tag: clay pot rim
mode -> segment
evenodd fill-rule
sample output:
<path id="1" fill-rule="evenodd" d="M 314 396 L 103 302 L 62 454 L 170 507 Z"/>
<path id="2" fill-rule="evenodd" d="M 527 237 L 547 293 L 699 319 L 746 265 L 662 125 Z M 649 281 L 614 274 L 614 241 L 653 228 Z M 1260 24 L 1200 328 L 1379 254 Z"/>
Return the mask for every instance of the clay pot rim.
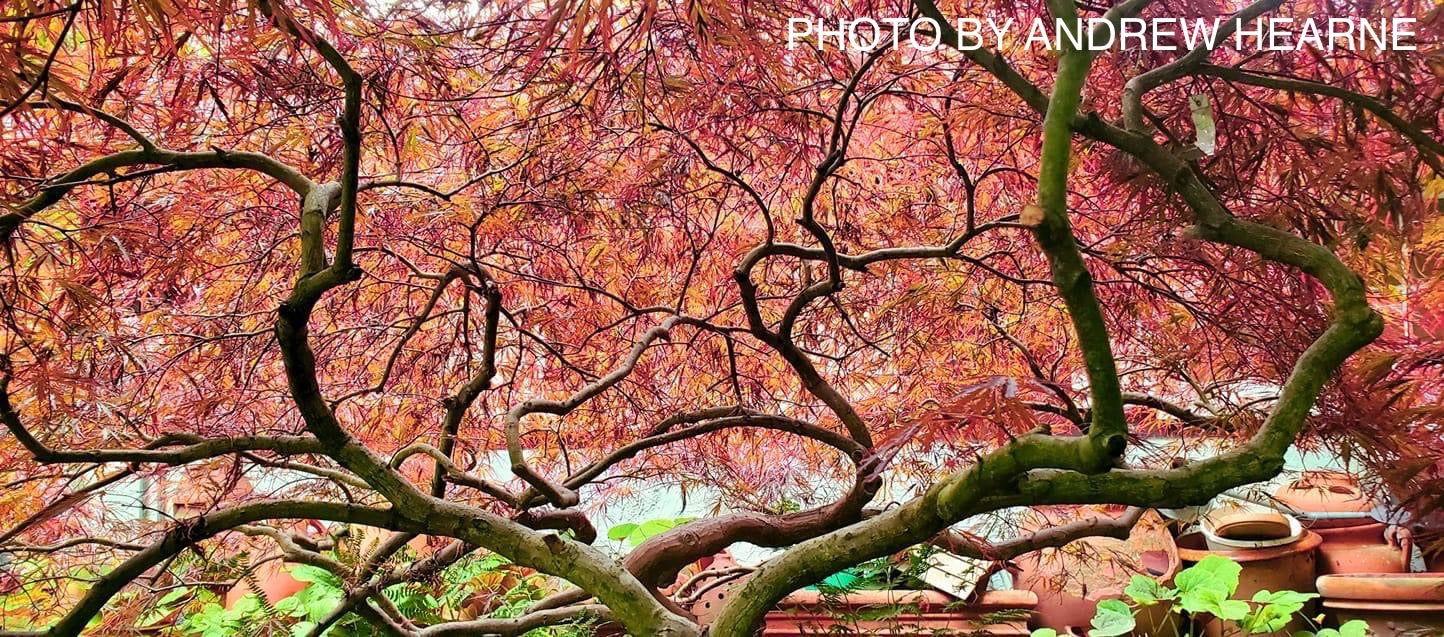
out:
<path id="1" fill-rule="evenodd" d="M 933 607 L 944 607 L 959 603 L 958 599 L 938 591 L 893 589 L 889 590 L 866 590 L 844 593 L 836 596 L 837 606 L 887 606 L 913 604 L 923 610 Z M 1031 591 L 1010 589 L 983 592 L 976 601 L 962 605 L 970 609 L 985 608 L 1032 608 L 1038 604 L 1038 596 Z M 777 604 L 777 610 L 804 609 L 828 605 L 819 591 L 795 591 Z"/>
<path id="2" fill-rule="evenodd" d="M 1220 550 L 1210 549 L 1195 549 L 1178 545 L 1178 553 L 1182 561 L 1196 563 L 1209 555 L 1222 555 L 1241 563 L 1270 560 L 1313 551 L 1322 543 L 1322 536 L 1313 531 L 1305 530 L 1297 542 L 1281 546 L 1258 549 Z M 1202 538 L 1202 532 L 1183 536 L 1196 535 Z"/>
<path id="3" fill-rule="evenodd" d="M 1303 528 L 1297 518 L 1277 512 L 1239 512 L 1222 515 L 1216 521 L 1206 515 L 1200 527 L 1207 543 L 1220 545 L 1220 550 L 1252 550 L 1284 546 L 1297 542 L 1302 534 Z M 1283 528 L 1283 534 L 1272 538 L 1257 540 L 1236 539 L 1225 534 L 1228 530 L 1242 527 L 1253 528 L 1266 527 L 1275 532 L 1279 526 Z"/>
<path id="4" fill-rule="evenodd" d="M 1326 534 L 1330 532 L 1356 532 L 1369 527 L 1379 527 L 1381 532 L 1390 525 L 1370 518 L 1368 519 L 1330 520 L 1304 521 L 1305 527 Z M 1319 522 L 1348 522 L 1345 524 L 1319 524 Z"/>
<path id="5" fill-rule="evenodd" d="M 1322 607 L 1333 609 L 1381 611 L 1412 612 L 1421 612 L 1436 613 L 1444 611 L 1444 603 L 1410 602 L 1391 602 L 1359 600 L 1323 599 Z"/>
<path id="6" fill-rule="evenodd" d="M 1405 603 L 1418 607 L 1419 603 L 1444 605 L 1444 573 L 1351 573 L 1320 576 L 1316 581 L 1316 587 L 1326 601 L 1349 603 L 1360 602 Z"/>

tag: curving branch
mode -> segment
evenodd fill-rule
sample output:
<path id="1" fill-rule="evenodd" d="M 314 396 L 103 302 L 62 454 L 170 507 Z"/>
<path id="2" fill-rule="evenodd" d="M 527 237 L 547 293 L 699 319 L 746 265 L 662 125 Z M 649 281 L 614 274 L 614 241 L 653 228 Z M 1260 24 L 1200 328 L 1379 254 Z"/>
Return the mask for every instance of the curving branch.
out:
<path id="1" fill-rule="evenodd" d="M 505 418 L 505 428 L 508 453 L 512 472 L 531 485 L 532 489 L 546 497 L 547 501 L 559 508 L 570 508 L 579 502 L 576 492 L 564 485 L 556 484 L 532 469 L 525 460 L 520 425 L 523 418 L 532 414 L 546 414 L 564 416 L 582 404 L 620 382 L 630 374 L 646 350 L 657 340 L 666 340 L 670 338 L 670 331 L 682 318 L 674 316 L 644 333 L 621 364 L 613 371 L 580 389 L 565 400 L 558 401 L 537 399 L 523 402 L 510 409 Z M 524 493 L 519 500 L 524 503 L 528 502 L 532 494 Z"/>
<path id="2" fill-rule="evenodd" d="M 733 428 L 760 428 L 786 432 L 813 439 L 838 449 L 855 462 L 866 456 L 868 450 L 849 438 L 815 424 L 782 416 L 754 412 L 733 406 L 716 408 L 680 414 L 661 422 L 642 438 L 617 449 L 580 470 L 567 479 L 563 486 L 575 490 L 592 481 L 616 464 L 631 458 L 646 450 L 717 431 Z M 525 505 L 535 505 L 535 498 L 531 498 Z"/>
<path id="3" fill-rule="evenodd" d="M 1214 48 L 1205 41 L 1173 61 L 1136 76 L 1126 82 L 1121 95 L 1121 106 L 1124 125 L 1130 131 L 1145 133 L 1143 97 L 1153 89 L 1188 75 L 1205 62 Z M 1218 29 L 1213 42 L 1215 46 L 1224 42 L 1235 33 L 1241 24 L 1254 19 L 1281 6 L 1284 0 L 1257 0 L 1227 19 Z"/>
<path id="4" fill-rule="evenodd" d="M 458 637 L 480 635 L 499 637 L 511 637 L 523 635 L 540 628 L 591 621 L 611 621 L 615 616 L 605 605 L 589 604 L 536 611 L 510 618 L 488 618 L 434 625 L 411 633 L 412 637 Z"/>
<path id="5" fill-rule="evenodd" d="M 50 79 L 50 72 L 59 53 L 64 46 L 68 35 L 74 25 L 76 19 L 84 7 L 84 3 L 77 0 L 62 10 L 52 13 L 44 13 L 25 16 L 25 20 L 48 16 L 63 11 L 67 14 L 61 30 L 35 77 L 29 81 L 26 87 L 16 99 L 0 108 L 0 120 L 12 113 L 28 100 L 42 85 L 46 85 Z M 23 78 L 23 73 L 16 74 Z M 5 236 L 0 232 L 0 237 Z"/>
<path id="6" fill-rule="evenodd" d="M 498 370 L 496 358 L 499 323 L 502 310 L 502 295 L 497 285 L 485 271 L 478 268 L 475 274 L 481 279 L 480 288 L 485 299 L 484 322 L 482 341 L 482 368 L 444 402 L 446 411 L 438 444 L 441 455 L 450 460 L 454 451 L 461 424 L 471 406 L 483 392 L 490 388 Z M 433 497 L 445 496 L 445 486 L 442 479 L 444 467 L 438 460 L 430 490 Z"/>
<path id="7" fill-rule="evenodd" d="M 1078 340 L 1088 378 L 1092 415 L 1088 433 L 1098 447 L 1096 457 L 1100 467 L 1120 456 L 1126 443 L 1127 426 L 1122 407 L 1121 390 L 1106 323 L 1094 289 L 1092 277 L 1081 255 L 1068 218 L 1067 184 L 1070 167 L 1072 129 L 1071 123 L 1081 103 L 1082 85 L 1086 82 L 1094 51 L 1066 47 L 1059 55 L 1055 84 L 1044 115 L 1038 186 L 1039 217 L 1033 227 L 1035 238 L 1046 255 L 1055 285 L 1066 306 Z M 1056 0 L 1048 3 L 1055 18 L 1071 22 L 1078 19 L 1072 0 Z"/>
<path id="8" fill-rule="evenodd" d="M 884 471 L 900 449 L 911 440 L 915 427 L 905 430 L 854 459 L 857 463 L 856 475 L 852 486 L 840 499 L 824 506 L 792 513 L 780 514 L 746 511 L 687 522 L 646 540 L 629 554 L 623 564 L 649 586 L 661 588 L 672 584 L 683 567 L 701 558 L 715 554 L 741 541 L 772 548 L 786 547 L 850 525 L 864 517 L 864 508 L 873 498 L 882 485 Z"/>
<path id="9" fill-rule="evenodd" d="M 499 483 L 481 478 L 463 470 L 452 462 L 451 458 L 439 449 L 427 443 L 415 443 L 403 448 L 393 455 L 389 465 L 393 469 L 398 468 L 409 457 L 420 454 L 430 456 L 443 470 L 442 477 L 447 482 L 475 489 L 515 507 L 518 503 L 518 497 Z"/>
<path id="10" fill-rule="evenodd" d="M 1199 64 L 1195 70 L 1196 74 L 1217 77 L 1230 82 L 1336 98 L 1368 111 L 1388 124 L 1414 144 L 1420 151 L 1421 158 L 1433 169 L 1436 175 L 1444 176 L 1444 144 L 1394 112 L 1380 100 L 1336 86 L 1301 79 L 1258 73 L 1234 67 L 1225 67 L 1208 64 Z"/>
<path id="11" fill-rule="evenodd" d="M 0 419 L 15 438 L 32 456 L 37 462 L 44 464 L 71 463 L 154 463 L 178 465 L 235 453 L 258 451 L 269 451 L 284 455 L 314 454 L 322 451 L 320 443 L 313 438 L 300 436 L 248 436 L 208 439 L 193 434 L 179 433 L 167 434 L 150 442 L 145 448 L 131 449 L 96 449 L 62 450 L 53 449 L 38 439 L 25 427 L 12 403 L 8 387 L 11 377 L 7 366 L 0 362 Z M 177 444 L 186 446 L 178 448 L 167 448 Z"/>
<path id="12" fill-rule="evenodd" d="M 945 550 L 961 556 L 997 561 L 1005 561 L 1040 549 L 1060 547 L 1079 539 L 1090 537 L 1107 537 L 1126 539 L 1137 522 L 1148 509 L 1143 507 L 1131 507 L 1118 516 L 1103 515 L 1086 518 L 1027 534 L 1002 542 L 991 542 L 970 534 L 954 530 L 945 531 L 932 539 L 931 543 Z"/>
<path id="13" fill-rule="evenodd" d="M 138 552 L 96 580 L 77 603 L 60 620 L 45 631 L 0 633 L 5 635 L 59 637 L 76 637 L 115 594 L 146 571 L 168 560 L 185 549 L 225 531 L 263 520 L 282 519 L 315 519 L 363 524 L 383 528 L 401 528 L 410 526 L 392 510 L 333 502 L 278 500 L 238 506 L 186 520 L 165 534 L 161 540 Z"/>
<path id="14" fill-rule="evenodd" d="M 169 171 L 180 171 L 210 169 L 240 169 L 254 171 L 271 177 L 304 197 L 314 190 L 317 185 L 295 169 L 265 154 L 252 152 L 222 150 L 187 152 L 159 148 L 121 151 L 92 160 L 68 172 L 51 179 L 41 192 L 22 203 L 12 211 L 0 216 L 0 243 L 7 242 L 22 223 L 61 200 L 76 187 L 97 176 L 116 173 L 119 169 L 143 166 L 159 166 Z"/>

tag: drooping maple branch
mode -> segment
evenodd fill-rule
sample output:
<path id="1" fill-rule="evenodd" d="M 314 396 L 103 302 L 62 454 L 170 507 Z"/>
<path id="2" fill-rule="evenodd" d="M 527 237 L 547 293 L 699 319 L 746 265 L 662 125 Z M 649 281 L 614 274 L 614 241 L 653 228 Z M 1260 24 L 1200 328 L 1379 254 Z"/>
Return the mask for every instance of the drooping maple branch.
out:
<path id="1" fill-rule="evenodd" d="M 546 497 L 547 501 L 560 508 L 568 508 L 578 504 L 578 496 L 574 490 L 564 485 L 555 483 L 531 468 L 524 457 L 521 427 L 521 420 L 530 414 L 547 414 L 563 417 L 587 401 L 605 391 L 630 375 L 644 353 L 658 340 L 668 340 L 672 328 L 680 321 L 680 317 L 671 317 L 644 333 L 620 365 L 606 375 L 583 387 L 562 401 L 538 399 L 525 401 L 510 409 L 505 418 L 505 428 L 508 452 L 512 472 L 530 484 L 532 489 Z M 525 493 L 519 498 L 522 503 L 528 502 L 533 494 Z"/>
<path id="2" fill-rule="evenodd" d="M 683 414 L 663 421 L 644 437 L 617 449 L 577 472 L 567 479 L 563 486 L 574 490 L 590 482 L 616 464 L 649 449 L 725 429 L 742 428 L 760 428 L 786 432 L 810 438 L 834 447 L 855 461 L 864 457 L 867 450 L 855 441 L 812 423 L 776 415 L 747 411 L 734 406 Z M 686 422 L 686 427 L 676 427 Z M 534 500 L 526 504 L 535 504 Z"/>
<path id="3" fill-rule="evenodd" d="M 692 137 L 668 125 L 659 122 L 651 124 L 653 127 L 676 135 L 688 145 L 703 163 L 708 170 L 717 174 L 743 190 L 757 207 L 763 218 L 767 231 L 766 235 L 768 243 L 772 243 L 776 236 L 776 230 L 771 211 L 766 201 L 758 191 L 735 171 L 720 166 L 713 161 Z"/>
<path id="4" fill-rule="evenodd" d="M 449 460 L 454 453 L 456 439 L 467 412 L 483 391 L 490 388 L 498 369 L 496 361 L 498 332 L 502 306 L 502 296 L 499 287 L 483 270 L 476 270 L 481 280 L 479 284 L 485 300 L 481 361 L 483 367 L 444 402 L 446 411 L 437 449 Z M 431 496 L 436 497 L 444 496 L 443 468 L 438 460 L 431 487 Z"/>
<path id="5" fill-rule="evenodd" d="M 771 347 L 783 357 L 798 375 L 806 389 L 828 406 L 844 425 L 853 439 L 865 447 L 871 446 L 871 435 L 866 424 L 847 399 L 834 387 L 823 378 L 805 352 L 796 346 L 792 341 L 771 330 L 761 314 L 756 287 L 751 278 L 752 269 L 773 251 L 772 245 L 764 244 L 758 246 L 746 255 L 734 272 L 733 277 L 737 284 L 749 326 L 754 337 Z M 829 260 L 837 261 L 835 256 Z"/>
<path id="6" fill-rule="evenodd" d="M 440 466 L 442 478 L 446 482 L 475 489 L 514 507 L 518 505 L 517 497 L 500 484 L 474 475 L 455 465 L 447 454 L 432 445 L 425 443 L 414 443 L 403 448 L 393 455 L 389 465 L 394 469 L 399 467 L 409 457 L 420 454 L 431 457 Z"/>
<path id="7" fill-rule="evenodd" d="M 157 144 L 147 136 L 139 131 L 134 125 L 121 118 L 101 110 L 88 107 L 84 105 L 57 97 L 52 96 L 46 101 L 32 102 L 29 107 L 39 109 L 53 107 L 94 117 L 123 132 L 140 145 L 142 150 L 157 150 Z"/>
<path id="8" fill-rule="evenodd" d="M 277 29 L 314 48 L 341 79 L 344 93 L 343 111 L 339 123 L 342 134 L 343 151 L 336 235 L 336 247 L 332 267 L 341 277 L 353 268 L 351 257 L 354 246 L 362 137 L 361 130 L 361 110 L 363 79 L 331 43 L 297 20 L 288 12 L 273 4 L 273 0 L 258 0 L 257 6 L 263 14 L 270 18 Z"/>
<path id="9" fill-rule="evenodd" d="M 121 151 L 95 159 L 50 180 L 51 184 L 10 212 L 0 216 L 0 242 L 7 242 L 19 226 L 34 215 L 48 208 L 65 197 L 75 187 L 98 175 L 115 173 L 119 169 L 140 166 L 161 166 L 176 170 L 225 169 L 246 169 L 270 176 L 305 197 L 317 186 L 297 170 L 265 154 L 252 152 L 222 150 L 185 152 L 159 148 Z"/>
<path id="10" fill-rule="evenodd" d="M 388 188 L 404 188 L 420 191 L 444 201 L 451 201 L 454 197 L 472 186 L 502 174 L 521 164 L 527 156 L 524 154 L 514 161 L 508 164 L 481 172 L 459 185 L 449 190 L 443 191 L 433 186 L 411 181 L 398 179 L 372 180 L 362 183 L 358 187 L 358 191 L 363 192 L 375 189 Z"/>
<path id="11" fill-rule="evenodd" d="M 1200 75 L 1217 77 L 1230 82 L 1336 98 L 1366 110 L 1385 122 L 1416 145 L 1420 151 L 1421 158 L 1433 169 L 1436 175 L 1444 176 L 1444 144 L 1394 112 L 1378 99 L 1332 85 L 1295 78 L 1263 74 L 1235 67 L 1226 67 L 1207 64 L 1198 64 L 1194 72 Z"/>
<path id="12" fill-rule="evenodd" d="M 52 67 L 61 49 L 65 47 L 67 38 L 77 18 L 84 6 L 84 2 L 78 1 L 69 5 L 64 11 L 68 12 L 60 32 L 35 77 L 30 79 L 24 91 L 14 100 L 0 109 L 0 120 L 13 112 L 26 102 L 41 86 L 49 82 Z M 0 239 L 5 236 L 3 230 L 0 230 Z M 26 20 L 41 16 L 26 16 Z"/>
<path id="13" fill-rule="evenodd" d="M 78 546 L 94 545 L 129 551 L 137 551 L 145 549 L 147 545 L 99 537 L 74 537 L 47 545 L 7 545 L 0 549 L 0 553 L 54 553 Z"/>
<path id="14" fill-rule="evenodd" d="M 64 616 L 47 630 L 38 632 L 0 632 L 3 637 L 76 637 L 114 595 L 145 572 L 193 545 L 223 532 L 258 521 L 276 519 L 314 519 L 354 523 L 383 528 L 402 528 L 408 526 L 393 510 L 335 502 L 276 500 L 237 506 L 184 521 L 168 532 L 161 540 L 138 552 L 93 582 L 88 590 Z"/>
<path id="15" fill-rule="evenodd" d="M 598 604 L 588 604 L 540 610 L 509 618 L 487 618 L 438 624 L 410 633 L 408 637 L 460 637 L 476 635 L 503 637 L 517 637 L 545 627 L 592 621 L 604 622 L 612 620 L 615 616 L 607 606 Z"/>
<path id="16" fill-rule="evenodd" d="M 1227 41 L 1241 25 L 1283 5 L 1283 0 L 1257 0 L 1226 19 L 1219 27 L 1214 38 L 1206 38 L 1184 55 L 1167 64 L 1153 68 L 1128 80 L 1122 90 L 1121 99 L 1122 118 L 1126 129 L 1136 132 L 1145 132 L 1143 97 L 1151 90 L 1187 75 L 1204 63 L 1215 46 Z"/>
<path id="17" fill-rule="evenodd" d="M 1005 561 L 1040 549 L 1060 547 L 1076 540 L 1091 537 L 1107 537 L 1126 539 L 1137 522 L 1148 509 L 1143 507 L 1131 507 L 1118 516 L 1099 515 L 1028 533 L 1005 541 L 991 542 L 981 538 L 954 530 L 948 530 L 929 541 L 934 545 L 961 556 L 998 561 Z"/>
<path id="18" fill-rule="evenodd" d="M 269 451 L 284 455 L 318 454 L 321 450 L 319 442 L 312 438 L 301 436 L 247 436 L 207 439 L 193 434 L 173 433 L 162 436 L 148 443 L 144 448 L 126 449 L 103 448 L 58 450 L 52 448 L 36 438 L 23 423 L 13 405 L 9 391 L 11 376 L 7 363 L 0 362 L 0 419 L 11 433 L 37 462 L 44 464 L 71 463 L 154 463 L 178 465 L 235 453 L 254 451 Z M 176 445 L 185 445 L 178 448 L 168 448 Z"/>

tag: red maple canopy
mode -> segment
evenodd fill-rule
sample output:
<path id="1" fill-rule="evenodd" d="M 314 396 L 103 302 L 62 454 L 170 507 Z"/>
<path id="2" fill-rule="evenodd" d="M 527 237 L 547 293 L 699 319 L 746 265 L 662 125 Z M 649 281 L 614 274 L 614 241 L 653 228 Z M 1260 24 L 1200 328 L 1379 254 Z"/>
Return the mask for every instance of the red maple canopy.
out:
<path id="1" fill-rule="evenodd" d="M 57 594 L 28 608 L 36 627 L 73 636 L 95 616 L 120 631 L 161 596 L 125 585 L 163 570 L 185 547 L 219 547 L 237 532 L 307 554 L 282 521 L 311 518 L 452 539 L 440 561 L 481 549 L 576 584 L 635 635 L 696 635 L 696 624 L 663 595 L 681 567 L 743 540 L 783 550 L 725 609 L 710 635 L 744 635 L 780 596 L 852 564 L 923 542 L 956 522 L 1005 507 L 1039 504 L 1187 505 L 1277 474 L 1291 445 L 1318 446 L 1371 463 L 1417 511 L 1437 509 L 1444 273 L 1441 10 L 1430 3 L 1124 2 L 1115 6 L 996 2 L 690 3 L 148 2 L 20 0 L 0 9 L 0 213 L 4 439 L 3 545 L 53 556 L 37 579 L 85 562 L 98 578 L 81 594 Z M 1027 21 L 1056 16 L 1417 17 L 1415 50 L 1184 51 L 1049 51 L 1016 39 L 975 49 L 845 51 L 786 43 L 789 16 L 986 16 Z M 595 547 L 591 517 L 615 502 L 664 488 L 705 494 L 720 512 L 651 537 L 618 564 Z M 396 542 L 339 575 L 352 585 L 411 574 Z M 125 514 L 113 493 L 129 489 L 150 508 L 182 502 L 192 518 Z M 1207 439 L 1220 454 L 1185 462 L 1149 437 Z M 379 587 L 339 608 L 404 631 L 416 628 L 366 599 Z M 918 488 L 876 516 L 883 477 Z M 1217 148 L 1196 142 L 1211 127 Z"/>

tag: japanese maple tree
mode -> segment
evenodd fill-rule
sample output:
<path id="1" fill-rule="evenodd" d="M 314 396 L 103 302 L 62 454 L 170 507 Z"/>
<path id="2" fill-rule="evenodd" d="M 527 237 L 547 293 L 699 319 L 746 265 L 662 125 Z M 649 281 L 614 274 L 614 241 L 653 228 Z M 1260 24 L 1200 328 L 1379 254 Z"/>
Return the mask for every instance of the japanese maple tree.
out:
<path id="1" fill-rule="evenodd" d="M 1113 529 L 1094 520 L 993 546 L 948 530 L 957 523 L 1014 506 L 1102 504 L 1178 508 L 1278 474 L 1293 444 L 1328 444 L 1392 469 L 1401 496 L 1426 511 L 1437 482 L 1444 171 L 1439 8 L 1427 2 L 1038 2 L 428 2 L 19 0 L 0 7 L 0 239 L 3 243 L 0 415 L 6 425 L 1 546 L 8 555 L 53 555 L 53 565 L 91 564 L 89 582 L 28 609 L 37 634 L 78 635 L 92 622 L 119 632 L 146 606 L 189 577 L 168 571 L 179 554 L 211 552 L 237 536 L 278 547 L 289 560 L 333 571 L 348 591 L 314 634 L 355 612 L 388 635 L 509 634 L 599 614 L 637 635 L 699 635 L 703 629 L 667 592 L 683 567 L 743 541 L 780 551 L 737 586 L 708 635 L 747 636 L 781 597 L 843 568 L 929 541 L 994 560 Z M 1238 51 L 1223 37 L 1217 50 L 1048 51 L 1016 40 L 997 47 L 849 51 L 785 43 L 789 16 L 931 16 L 953 44 L 952 18 L 1416 16 L 1418 50 Z M 381 593 L 483 551 L 575 584 L 517 617 L 418 626 Z M 718 511 L 647 538 L 620 560 L 596 546 L 592 517 L 616 500 L 663 487 L 706 487 Z M 339 564 L 291 524 L 310 519 L 393 531 L 357 564 Z M 156 504 L 187 494 L 191 514 L 120 517 L 112 491 L 139 482 Z M 1159 433 L 1211 439 L 1221 452 L 1185 461 L 1147 443 Z M 402 550 L 418 534 L 446 541 L 423 556 Z M 916 492 L 877 496 L 886 478 L 925 486 Z M 1194 144 L 1205 127 L 1215 127 L 1217 149 Z"/>

